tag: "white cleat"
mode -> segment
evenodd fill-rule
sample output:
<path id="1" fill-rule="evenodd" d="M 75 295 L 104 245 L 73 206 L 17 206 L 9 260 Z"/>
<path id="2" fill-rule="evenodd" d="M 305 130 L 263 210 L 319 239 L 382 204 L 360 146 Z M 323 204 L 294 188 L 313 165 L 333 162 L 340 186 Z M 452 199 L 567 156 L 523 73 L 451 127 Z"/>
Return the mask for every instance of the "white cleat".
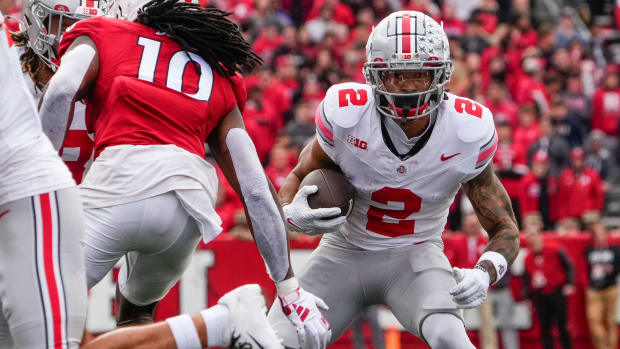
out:
<path id="1" fill-rule="evenodd" d="M 258 284 L 249 284 L 237 288 L 227 293 L 218 300 L 218 304 L 222 304 L 228 308 L 230 313 L 230 321 L 223 330 L 223 337 L 224 345 L 233 349 L 281 349 L 282 345 L 280 339 L 276 336 L 275 332 L 267 321 L 266 314 L 267 310 L 264 297 Z"/>

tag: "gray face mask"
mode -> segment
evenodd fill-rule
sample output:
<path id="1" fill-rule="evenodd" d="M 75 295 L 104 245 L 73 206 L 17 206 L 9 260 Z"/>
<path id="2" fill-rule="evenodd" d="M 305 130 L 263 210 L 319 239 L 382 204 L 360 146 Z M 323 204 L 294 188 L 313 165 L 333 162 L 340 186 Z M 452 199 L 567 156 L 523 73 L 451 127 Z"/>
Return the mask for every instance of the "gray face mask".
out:
<path id="1" fill-rule="evenodd" d="M 448 81 L 444 73 L 447 69 L 451 69 L 451 61 L 442 62 L 438 61 L 437 63 L 433 62 L 433 66 L 423 66 L 417 65 L 409 67 L 390 67 L 385 63 L 367 63 L 364 68 L 367 79 L 367 83 L 373 87 L 377 104 L 377 110 L 383 115 L 401 121 L 405 121 L 417 119 L 429 115 L 438 108 L 443 97 L 445 89 L 445 85 Z M 403 93 L 393 93 L 388 91 L 383 82 L 382 76 L 384 72 L 391 71 L 401 71 L 403 70 L 409 70 L 413 71 L 426 70 L 432 71 L 431 87 L 427 90 L 419 92 Z"/>

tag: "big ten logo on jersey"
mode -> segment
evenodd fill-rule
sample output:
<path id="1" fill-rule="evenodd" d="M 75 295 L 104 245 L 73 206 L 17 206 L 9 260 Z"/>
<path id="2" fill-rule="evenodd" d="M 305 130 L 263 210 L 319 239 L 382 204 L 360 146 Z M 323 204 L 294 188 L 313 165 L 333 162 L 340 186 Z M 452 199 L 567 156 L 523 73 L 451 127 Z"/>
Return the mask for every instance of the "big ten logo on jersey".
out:
<path id="1" fill-rule="evenodd" d="M 358 148 L 362 149 L 363 150 L 367 150 L 368 144 L 366 141 L 361 140 L 358 138 L 351 135 L 348 135 L 347 138 L 347 142 L 353 145 Z"/>

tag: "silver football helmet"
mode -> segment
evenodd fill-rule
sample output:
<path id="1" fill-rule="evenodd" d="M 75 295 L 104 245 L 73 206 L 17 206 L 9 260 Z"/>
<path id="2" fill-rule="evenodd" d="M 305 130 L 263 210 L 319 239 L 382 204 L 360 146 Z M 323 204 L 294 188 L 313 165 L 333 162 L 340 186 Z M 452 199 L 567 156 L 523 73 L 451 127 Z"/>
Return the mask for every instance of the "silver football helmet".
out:
<path id="1" fill-rule="evenodd" d="M 378 111 L 383 115 L 401 121 L 412 120 L 428 115 L 438 108 L 444 96 L 445 86 L 449 81 L 453 70 L 453 66 L 450 55 L 448 38 L 441 25 L 425 14 L 415 11 L 400 11 L 391 14 L 382 20 L 372 31 L 367 41 L 366 50 L 367 61 L 364 65 L 363 71 L 367 82 L 373 89 Z M 384 76 L 389 73 L 401 71 L 431 71 L 431 83 L 428 90 L 411 93 L 393 93 L 388 91 L 384 84 Z"/>
<path id="2" fill-rule="evenodd" d="M 63 33 L 63 20 L 67 18 L 74 20 L 80 20 L 86 18 L 105 14 L 107 9 L 106 4 L 106 0 L 29 0 L 23 5 L 24 21 L 20 25 L 20 29 L 28 35 L 28 46 L 55 72 L 59 63 L 56 51 L 61 37 Z M 53 23 L 57 18 L 58 20 L 55 28 L 52 27 Z"/>

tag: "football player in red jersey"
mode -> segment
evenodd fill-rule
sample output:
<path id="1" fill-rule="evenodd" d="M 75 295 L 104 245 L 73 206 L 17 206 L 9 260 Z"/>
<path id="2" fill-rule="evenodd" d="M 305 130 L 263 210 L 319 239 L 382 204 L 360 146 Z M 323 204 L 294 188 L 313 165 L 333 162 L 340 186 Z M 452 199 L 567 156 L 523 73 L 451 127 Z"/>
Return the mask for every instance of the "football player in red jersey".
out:
<path id="1" fill-rule="evenodd" d="M 131 21 L 99 17 L 80 21 L 65 32 L 58 51 L 62 62 L 44 95 L 40 110 L 43 129 L 57 149 L 62 143 L 72 116 L 73 105 L 78 99 L 87 98 L 87 128 L 95 134 L 95 161 L 80 188 L 86 215 L 85 254 L 88 286 L 92 287 L 124 256 L 119 276 L 117 324 L 151 322 L 154 307 L 179 278 L 187 265 L 201 236 L 206 243 L 219 234 L 221 222 L 214 209 L 217 186 L 217 177 L 214 167 L 204 160 L 206 141 L 229 181 L 242 198 L 257 245 L 276 284 L 285 313 L 296 329 L 300 346 L 324 348 L 331 331 L 316 306 L 324 307 L 324 302 L 300 287 L 290 267 L 286 234 L 277 197 L 260 164 L 252 142 L 244 129 L 239 107 L 243 106 L 245 91 L 237 72 L 255 67 L 261 60 L 243 39 L 237 26 L 226 18 L 227 13 L 173 0 L 152 0 L 140 8 L 128 6 L 119 8 Z M 236 314 L 224 307 L 206 317 L 209 347 L 226 344 L 231 338 L 222 338 L 221 324 Z M 171 326 L 177 344 L 184 335 Z"/>
<path id="2" fill-rule="evenodd" d="M 39 99 L 45 87 L 56 70 L 58 61 L 56 52 L 59 40 L 64 30 L 78 20 L 97 15 L 102 15 L 106 10 L 104 1 L 91 1 L 83 3 L 79 0 L 29 0 L 24 3 L 24 14 L 25 20 L 22 24 L 21 31 L 11 33 L 14 45 L 21 48 L 20 60 L 23 72 L 28 74 L 34 86 L 31 91 L 35 101 Z M 85 128 L 85 105 L 81 102 L 75 105 L 74 117 L 64 141 L 60 154 L 77 184 L 81 183 L 85 170 L 86 163 L 92 158 L 93 142 Z"/>

